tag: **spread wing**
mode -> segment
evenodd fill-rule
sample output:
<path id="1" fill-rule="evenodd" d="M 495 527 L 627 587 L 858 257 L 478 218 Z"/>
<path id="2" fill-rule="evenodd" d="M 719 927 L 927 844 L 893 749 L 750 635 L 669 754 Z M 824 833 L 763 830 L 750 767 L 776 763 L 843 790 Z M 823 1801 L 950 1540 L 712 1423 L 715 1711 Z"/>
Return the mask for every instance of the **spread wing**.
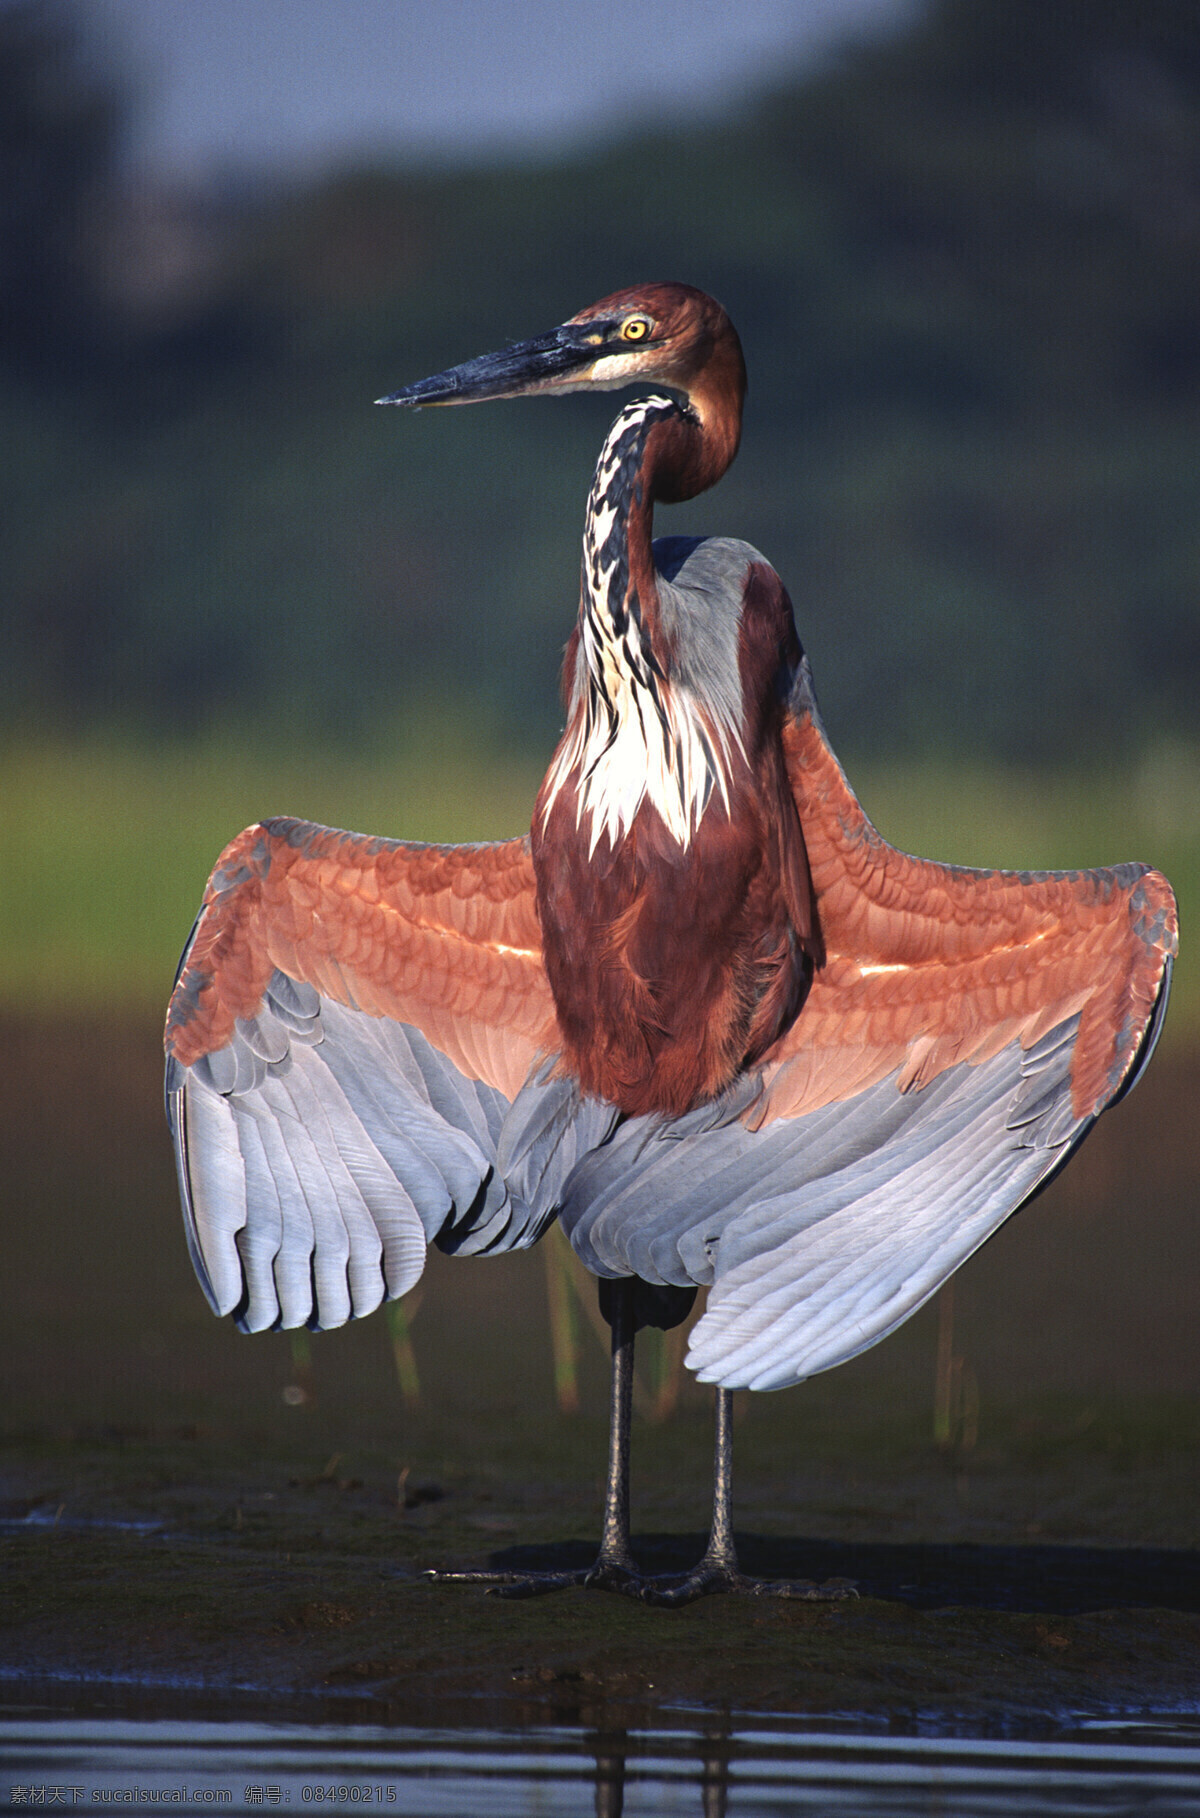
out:
<path id="1" fill-rule="evenodd" d="M 559 1186 L 583 1149 L 603 1139 L 615 1115 L 554 1075 L 557 1024 L 544 970 L 527 841 L 442 848 L 366 838 L 292 820 L 272 820 L 242 832 L 220 858 L 182 962 L 166 1023 L 167 1099 L 192 1260 L 212 1305 L 251 1331 L 278 1324 L 337 1325 L 407 1291 L 423 1267 L 427 1239 L 457 1250 L 505 1249 L 534 1241 L 554 1211 Z"/>
<path id="2" fill-rule="evenodd" d="M 895 1071 L 900 1092 L 924 1086 L 959 1061 L 978 1066 L 1017 1039 L 1026 1050 L 1070 1016 L 1080 1018 L 1069 1070 L 1071 1111 L 1076 1119 L 1099 1115 L 1125 1083 L 1154 1016 L 1177 941 L 1176 902 L 1166 878 L 1141 863 L 1072 873 L 976 871 L 912 858 L 889 846 L 867 820 L 824 736 L 806 660 L 801 667 L 784 736 L 791 784 L 805 835 L 826 954 L 803 1013 L 772 1057 L 764 1117 L 794 1116 L 853 1095 Z"/>
<path id="3" fill-rule="evenodd" d="M 1161 1023 L 1177 936 L 1175 901 L 1164 877 L 1140 864 L 1080 873 L 1026 874 L 974 871 L 911 859 L 888 846 L 866 819 L 826 741 L 803 663 L 784 730 L 789 774 L 805 838 L 825 955 L 801 1014 L 766 1060 L 757 1097 L 749 1081 L 728 1101 L 663 1128 L 638 1119 L 575 1169 L 562 1219 L 584 1261 L 602 1275 L 633 1271 L 649 1280 L 711 1282 L 707 1311 L 693 1333 L 688 1361 L 703 1379 L 731 1387 L 778 1388 L 845 1360 L 893 1330 L 1069 1157 L 1101 1111 L 1140 1076 Z"/>

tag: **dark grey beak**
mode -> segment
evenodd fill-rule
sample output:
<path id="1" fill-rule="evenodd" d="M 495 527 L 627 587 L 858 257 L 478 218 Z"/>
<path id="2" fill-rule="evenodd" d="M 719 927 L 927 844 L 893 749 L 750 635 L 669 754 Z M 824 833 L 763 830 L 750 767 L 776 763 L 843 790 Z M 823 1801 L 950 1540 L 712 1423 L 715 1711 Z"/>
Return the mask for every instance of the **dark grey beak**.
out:
<path id="1" fill-rule="evenodd" d="M 446 406 L 519 396 L 548 390 L 571 391 L 573 374 L 581 374 L 604 352 L 604 324 L 590 322 L 585 325 L 567 324 L 542 336 L 466 362 L 376 400 L 379 404 L 411 407 Z"/>

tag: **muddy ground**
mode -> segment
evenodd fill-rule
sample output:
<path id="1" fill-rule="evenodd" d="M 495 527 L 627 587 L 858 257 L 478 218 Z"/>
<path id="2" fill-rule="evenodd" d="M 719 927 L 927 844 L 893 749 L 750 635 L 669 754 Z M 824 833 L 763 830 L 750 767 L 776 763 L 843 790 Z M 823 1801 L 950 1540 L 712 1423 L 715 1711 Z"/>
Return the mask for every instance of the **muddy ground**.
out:
<path id="1" fill-rule="evenodd" d="M 279 1333 L 248 1340 L 208 1312 L 186 1260 L 160 1109 L 156 1031 L 148 1024 L 9 1021 L 0 1030 L 5 1265 L 0 1424 L 0 1671 L 49 1697 L 55 1685 L 111 1703 L 168 1694 L 280 1709 L 280 1699 L 416 1722 L 492 1718 L 615 1721 L 678 1704 L 788 1711 L 959 1712 L 997 1724 L 1070 1710 L 1200 1705 L 1200 1223 L 1196 1215 L 1200 1056 L 1165 1055 L 1130 1101 L 1106 1118 L 1064 1177 L 961 1272 L 953 1294 L 854 1364 L 779 1395 L 737 1397 L 735 1496 L 743 1563 L 753 1572 L 855 1580 L 859 1596 L 832 1604 L 721 1598 L 667 1612 L 580 1590 L 515 1604 L 422 1580 L 427 1565 L 519 1559 L 544 1564 L 584 1562 L 595 1543 L 605 1439 L 605 1356 L 579 1316 L 579 1411 L 556 1407 L 544 1251 L 490 1262 L 433 1261 L 399 1361 L 386 1317 L 304 1342 Z M 685 1565 L 703 1546 L 711 1439 L 708 1394 L 686 1380 L 669 1419 L 637 1423 L 634 1465 L 635 1548 L 652 1570 Z M 642 1388 L 649 1407 L 665 1362 L 652 1354 Z"/>

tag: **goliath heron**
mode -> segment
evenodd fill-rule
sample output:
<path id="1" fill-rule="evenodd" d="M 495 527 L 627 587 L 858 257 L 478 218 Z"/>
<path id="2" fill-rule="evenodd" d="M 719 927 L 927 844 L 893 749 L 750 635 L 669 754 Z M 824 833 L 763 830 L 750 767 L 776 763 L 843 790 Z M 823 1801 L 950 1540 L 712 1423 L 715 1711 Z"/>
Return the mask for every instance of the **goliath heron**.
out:
<path id="1" fill-rule="evenodd" d="M 969 870 L 901 855 L 867 821 L 826 740 L 787 593 L 762 555 L 736 539 L 651 537 L 654 504 L 692 498 L 721 478 L 739 445 L 746 370 L 738 337 L 721 306 L 691 287 L 660 283 L 614 293 L 547 334 L 410 385 L 380 402 L 415 407 L 658 383 L 621 409 L 603 444 L 586 510 L 579 614 L 565 660 L 566 729 L 541 787 L 529 837 L 464 847 L 410 844 L 280 818 L 249 827 L 220 856 L 184 958 L 167 1019 L 168 1099 L 192 1261 L 213 1308 L 245 1329 L 339 1325 L 412 1288 L 430 1242 L 459 1255 L 528 1247 L 557 1219 L 599 1284 L 613 1336 L 613 1423 L 602 1548 L 591 1572 L 521 1579 L 511 1592 L 579 1580 L 670 1603 L 719 1588 L 742 1588 L 730 1528 L 730 1391 L 779 1388 L 845 1361 L 891 1332 L 1057 1170 L 1145 1066 L 1163 1014 L 1178 924 L 1169 883 L 1143 864 L 1056 874 Z M 687 1362 L 718 1394 L 713 1538 L 699 1567 L 674 1583 L 640 1579 L 629 1551 L 627 1461 L 633 1332 L 683 1320 L 699 1284 L 711 1290 Z"/>

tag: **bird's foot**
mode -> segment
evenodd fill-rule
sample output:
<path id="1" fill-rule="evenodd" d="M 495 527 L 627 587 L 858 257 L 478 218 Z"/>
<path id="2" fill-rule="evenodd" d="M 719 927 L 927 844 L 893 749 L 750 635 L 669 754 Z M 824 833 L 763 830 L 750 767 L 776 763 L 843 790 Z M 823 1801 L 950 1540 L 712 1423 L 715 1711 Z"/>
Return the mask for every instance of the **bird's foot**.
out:
<path id="1" fill-rule="evenodd" d="M 441 1584 L 465 1584 L 483 1586 L 491 1595 L 510 1600 L 526 1599 L 576 1587 L 605 1591 L 643 1600 L 645 1587 L 649 1581 L 632 1569 L 601 1556 L 591 1567 L 554 1571 L 480 1570 L 453 1571 L 429 1570 L 423 1575 L 430 1581 Z"/>
<path id="2" fill-rule="evenodd" d="M 728 1561 L 705 1559 L 685 1574 L 642 1575 L 633 1567 L 601 1556 L 591 1567 L 553 1571 L 527 1571 L 488 1569 L 453 1571 L 430 1569 L 423 1576 L 437 1584 L 461 1584 L 485 1587 L 489 1595 L 508 1600 L 520 1600 L 578 1587 L 617 1594 L 657 1607 L 680 1607 L 708 1595 L 729 1594 L 820 1602 L 840 1601 L 859 1595 L 852 1580 L 833 1578 L 819 1584 L 810 1580 L 769 1580 L 749 1577 Z"/>
<path id="3" fill-rule="evenodd" d="M 831 1579 L 822 1584 L 807 1580 L 768 1580 L 749 1577 L 727 1562 L 704 1559 L 686 1575 L 670 1574 L 643 1580 L 640 1594 L 643 1601 L 658 1607 L 678 1607 L 712 1594 L 730 1594 L 821 1602 L 838 1601 L 859 1595 L 851 1580 Z"/>

